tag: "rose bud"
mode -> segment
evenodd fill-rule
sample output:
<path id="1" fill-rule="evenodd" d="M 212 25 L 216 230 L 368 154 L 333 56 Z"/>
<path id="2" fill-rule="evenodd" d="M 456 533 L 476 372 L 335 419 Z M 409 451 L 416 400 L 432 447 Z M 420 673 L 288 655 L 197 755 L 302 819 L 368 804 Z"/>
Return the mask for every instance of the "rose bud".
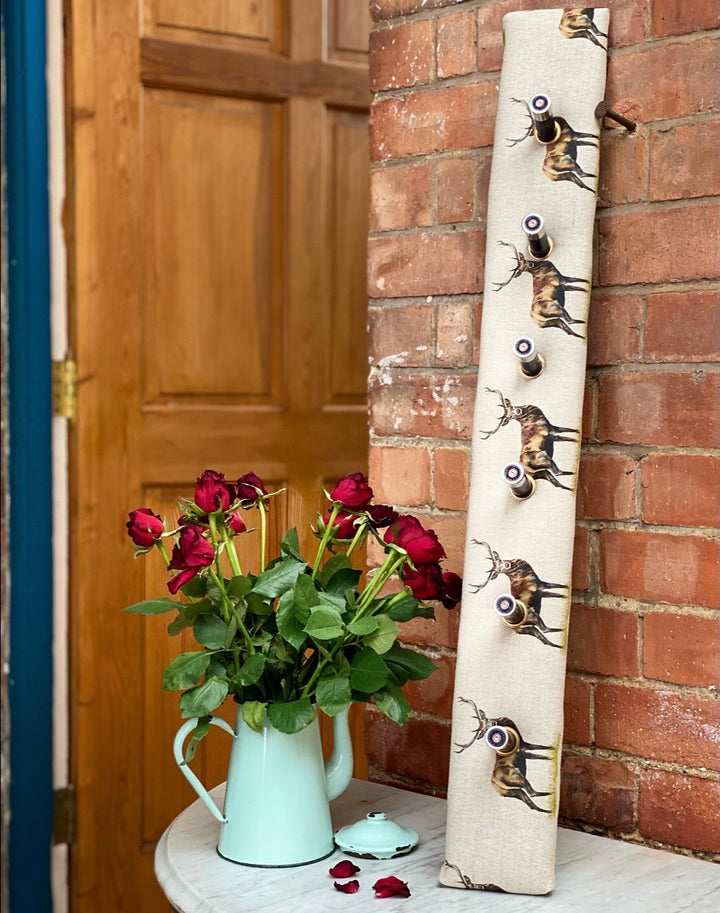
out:
<path id="1" fill-rule="evenodd" d="M 384 537 L 385 542 L 390 544 L 394 543 L 406 551 L 412 563 L 417 566 L 423 564 L 436 564 L 441 558 L 446 557 L 446 553 L 433 530 L 425 530 L 416 518 L 408 516 L 399 516 L 387 530 Z"/>
<path id="2" fill-rule="evenodd" d="M 462 578 L 454 572 L 445 572 L 442 576 L 444 587 L 444 594 L 441 601 L 444 607 L 448 609 L 453 609 L 458 605 L 461 600 L 462 592 Z"/>
<path id="3" fill-rule="evenodd" d="M 206 469 L 196 481 L 194 501 L 198 508 L 205 513 L 213 513 L 220 510 L 224 511 L 228 509 L 233 499 L 234 493 L 233 487 L 226 482 L 224 474 Z"/>
<path id="4" fill-rule="evenodd" d="M 333 539 L 348 540 L 353 538 L 356 531 L 355 522 L 358 517 L 354 514 L 348 514 L 340 513 L 335 518 L 333 522 L 334 531 L 333 535 Z M 327 529 L 330 521 L 331 513 L 327 512 L 323 517 L 323 523 Z"/>
<path id="5" fill-rule="evenodd" d="M 398 513 L 389 505 L 377 504 L 379 505 L 371 505 L 366 509 L 375 528 L 382 528 L 388 526 L 398 518 Z"/>
<path id="6" fill-rule="evenodd" d="M 182 572 L 168 582 L 168 589 L 174 594 L 185 583 L 197 574 L 201 568 L 211 565 L 215 556 L 214 549 L 197 528 L 192 526 L 184 526 L 180 531 L 178 543 L 174 547 L 168 568 Z"/>
<path id="7" fill-rule="evenodd" d="M 407 884 L 394 876 L 388 876 L 388 877 L 380 879 L 372 886 L 376 897 L 410 897 L 410 891 Z"/>
<path id="8" fill-rule="evenodd" d="M 164 525 L 163 520 L 148 508 L 140 508 L 130 512 L 128 521 L 126 525 L 129 535 L 135 545 L 141 548 L 151 548 L 164 532 Z"/>
<path id="9" fill-rule="evenodd" d="M 402 575 L 402 580 L 405 585 L 409 586 L 415 599 L 420 600 L 436 599 L 442 597 L 445 591 L 443 583 L 443 577 L 441 569 L 437 563 L 428 565 L 420 565 L 414 570 L 406 568 Z"/>
<path id="10" fill-rule="evenodd" d="M 341 879 L 350 878 L 362 870 L 350 860 L 344 859 L 329 869 L 329 874 L 331 877 Z"/>
<path id="11" fill-rule="evenodd" d="M 247 531 L 247 527 L 239 511 L 236 510 L 227 515 L 226 522 L 227 525 L 234 535 L 237 535 Z"/>
<path id="12" fill-rule="evenodd" d="M 255 473 L 251 472 L 244 475 L 238 479 L 237 486 L 237 496 L 241 501 L 241 506 L 247 508 L 255 506 L 262 496 L 267 495 L 267 491 L 262 480 Z"/>
<path id="13" fill-rule="evenodd" d="M 352 894 L 356 893 L 359 889 L 359 880 L 352 880 L 342 884 L 338 882 L 334 882 L 335 889 L 343 893 L 348 894 Z"/>
<path id="14" fill-rule="evenodd" d="M 366 508 L 373 496 L 373 491 L 367 483 L 365 476 L 361 472 L 356 472 L 342 478 L 333 489 L 330 495 L 332 501 L 338 502 L 345 508 L 349 510 L 361 511 Z"/>

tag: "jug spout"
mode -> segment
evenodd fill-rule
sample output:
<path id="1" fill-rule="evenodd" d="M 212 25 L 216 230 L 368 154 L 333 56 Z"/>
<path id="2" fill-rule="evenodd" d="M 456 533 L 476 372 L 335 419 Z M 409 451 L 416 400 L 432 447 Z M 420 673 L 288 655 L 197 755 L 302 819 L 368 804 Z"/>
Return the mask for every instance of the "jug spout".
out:
<path id="1" fill-rule="evenodd" d="M 352 777 L 353 765 L 353 752 L 348 719 L 348 709 L 338 714 L 333 718 L 333 753 L 325 765 L 325 776 L 328 801 L 336 798 L 346 789 Z"/>

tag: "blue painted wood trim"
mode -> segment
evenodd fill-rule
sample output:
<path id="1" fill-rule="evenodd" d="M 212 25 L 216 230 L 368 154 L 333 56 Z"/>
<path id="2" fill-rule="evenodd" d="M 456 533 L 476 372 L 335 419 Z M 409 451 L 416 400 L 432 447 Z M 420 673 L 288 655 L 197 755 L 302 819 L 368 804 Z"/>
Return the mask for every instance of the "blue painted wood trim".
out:
<path id="1" fill-rule="evenodd" d="M 52 832 L 52 547 L 51 378 L 49 249 L 45 0 L 4 0 L 3 15 L 6 68 L 6 142 L 8 233 L 8 338 L 9 450 L 10 652 L 9 697 L 11 719 L 10 782 L 9 896 L 11 913 L 51 913 L 50 859 Z"/>

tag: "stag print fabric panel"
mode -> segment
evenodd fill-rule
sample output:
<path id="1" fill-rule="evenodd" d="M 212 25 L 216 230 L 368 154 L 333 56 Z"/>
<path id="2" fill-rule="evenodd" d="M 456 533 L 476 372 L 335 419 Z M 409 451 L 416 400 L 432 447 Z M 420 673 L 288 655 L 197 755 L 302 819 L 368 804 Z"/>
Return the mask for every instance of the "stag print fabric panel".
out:
<path id="1" fill-rule="evenodd" d="M 571 590 L 571 573 L 592 264 L 592 240 L 597 191 L 600 123 L 593 112 L 604 96 L 609 12 L 605 9 L 580 8 L 513 12 L 503 18 L 505 46 L 500 86 L 488 207 L 486 269 L 473 440 L 464 583 L 453 714 L 446 857 L 440 876 L 442 884 L 461 888 L 545 895 L 554 885 L 563 696 Z M 540 214 L 552 245 L 544 260 L 531 254 L 522 221 L 530 214 Z M 532 340 L 545 365 L 536 378 L 522 375 L 512 347 L 521 336 Z M 544 144 L 537 139 L 533 117 L 547 102 L 536 95 L 548 95 L 554 121 Z M 504 479 L 521 479 L 533 494 L 524 500 L 515 497 Z"/>

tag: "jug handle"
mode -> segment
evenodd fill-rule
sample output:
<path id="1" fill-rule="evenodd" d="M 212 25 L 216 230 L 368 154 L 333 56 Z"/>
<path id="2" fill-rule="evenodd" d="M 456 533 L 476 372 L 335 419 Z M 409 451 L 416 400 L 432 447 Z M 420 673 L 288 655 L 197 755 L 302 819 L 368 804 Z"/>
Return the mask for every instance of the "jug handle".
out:
<path id="1" fill-rule="evenodd" d="M 185 739 L 198 726 L 198 719 L 194 718 L 189 720 L 180 727 L 174 739 L 173 746 L 173 755 L 181 771 L 197 794 L 215 818 L 222 823 L 227 823 L 226 819 L 209 793 L 185 761 L 183 751 Z M 223 718 L 211 716 L 209 722 L 223 729 L 235 738 L 234 730 Z"/>

